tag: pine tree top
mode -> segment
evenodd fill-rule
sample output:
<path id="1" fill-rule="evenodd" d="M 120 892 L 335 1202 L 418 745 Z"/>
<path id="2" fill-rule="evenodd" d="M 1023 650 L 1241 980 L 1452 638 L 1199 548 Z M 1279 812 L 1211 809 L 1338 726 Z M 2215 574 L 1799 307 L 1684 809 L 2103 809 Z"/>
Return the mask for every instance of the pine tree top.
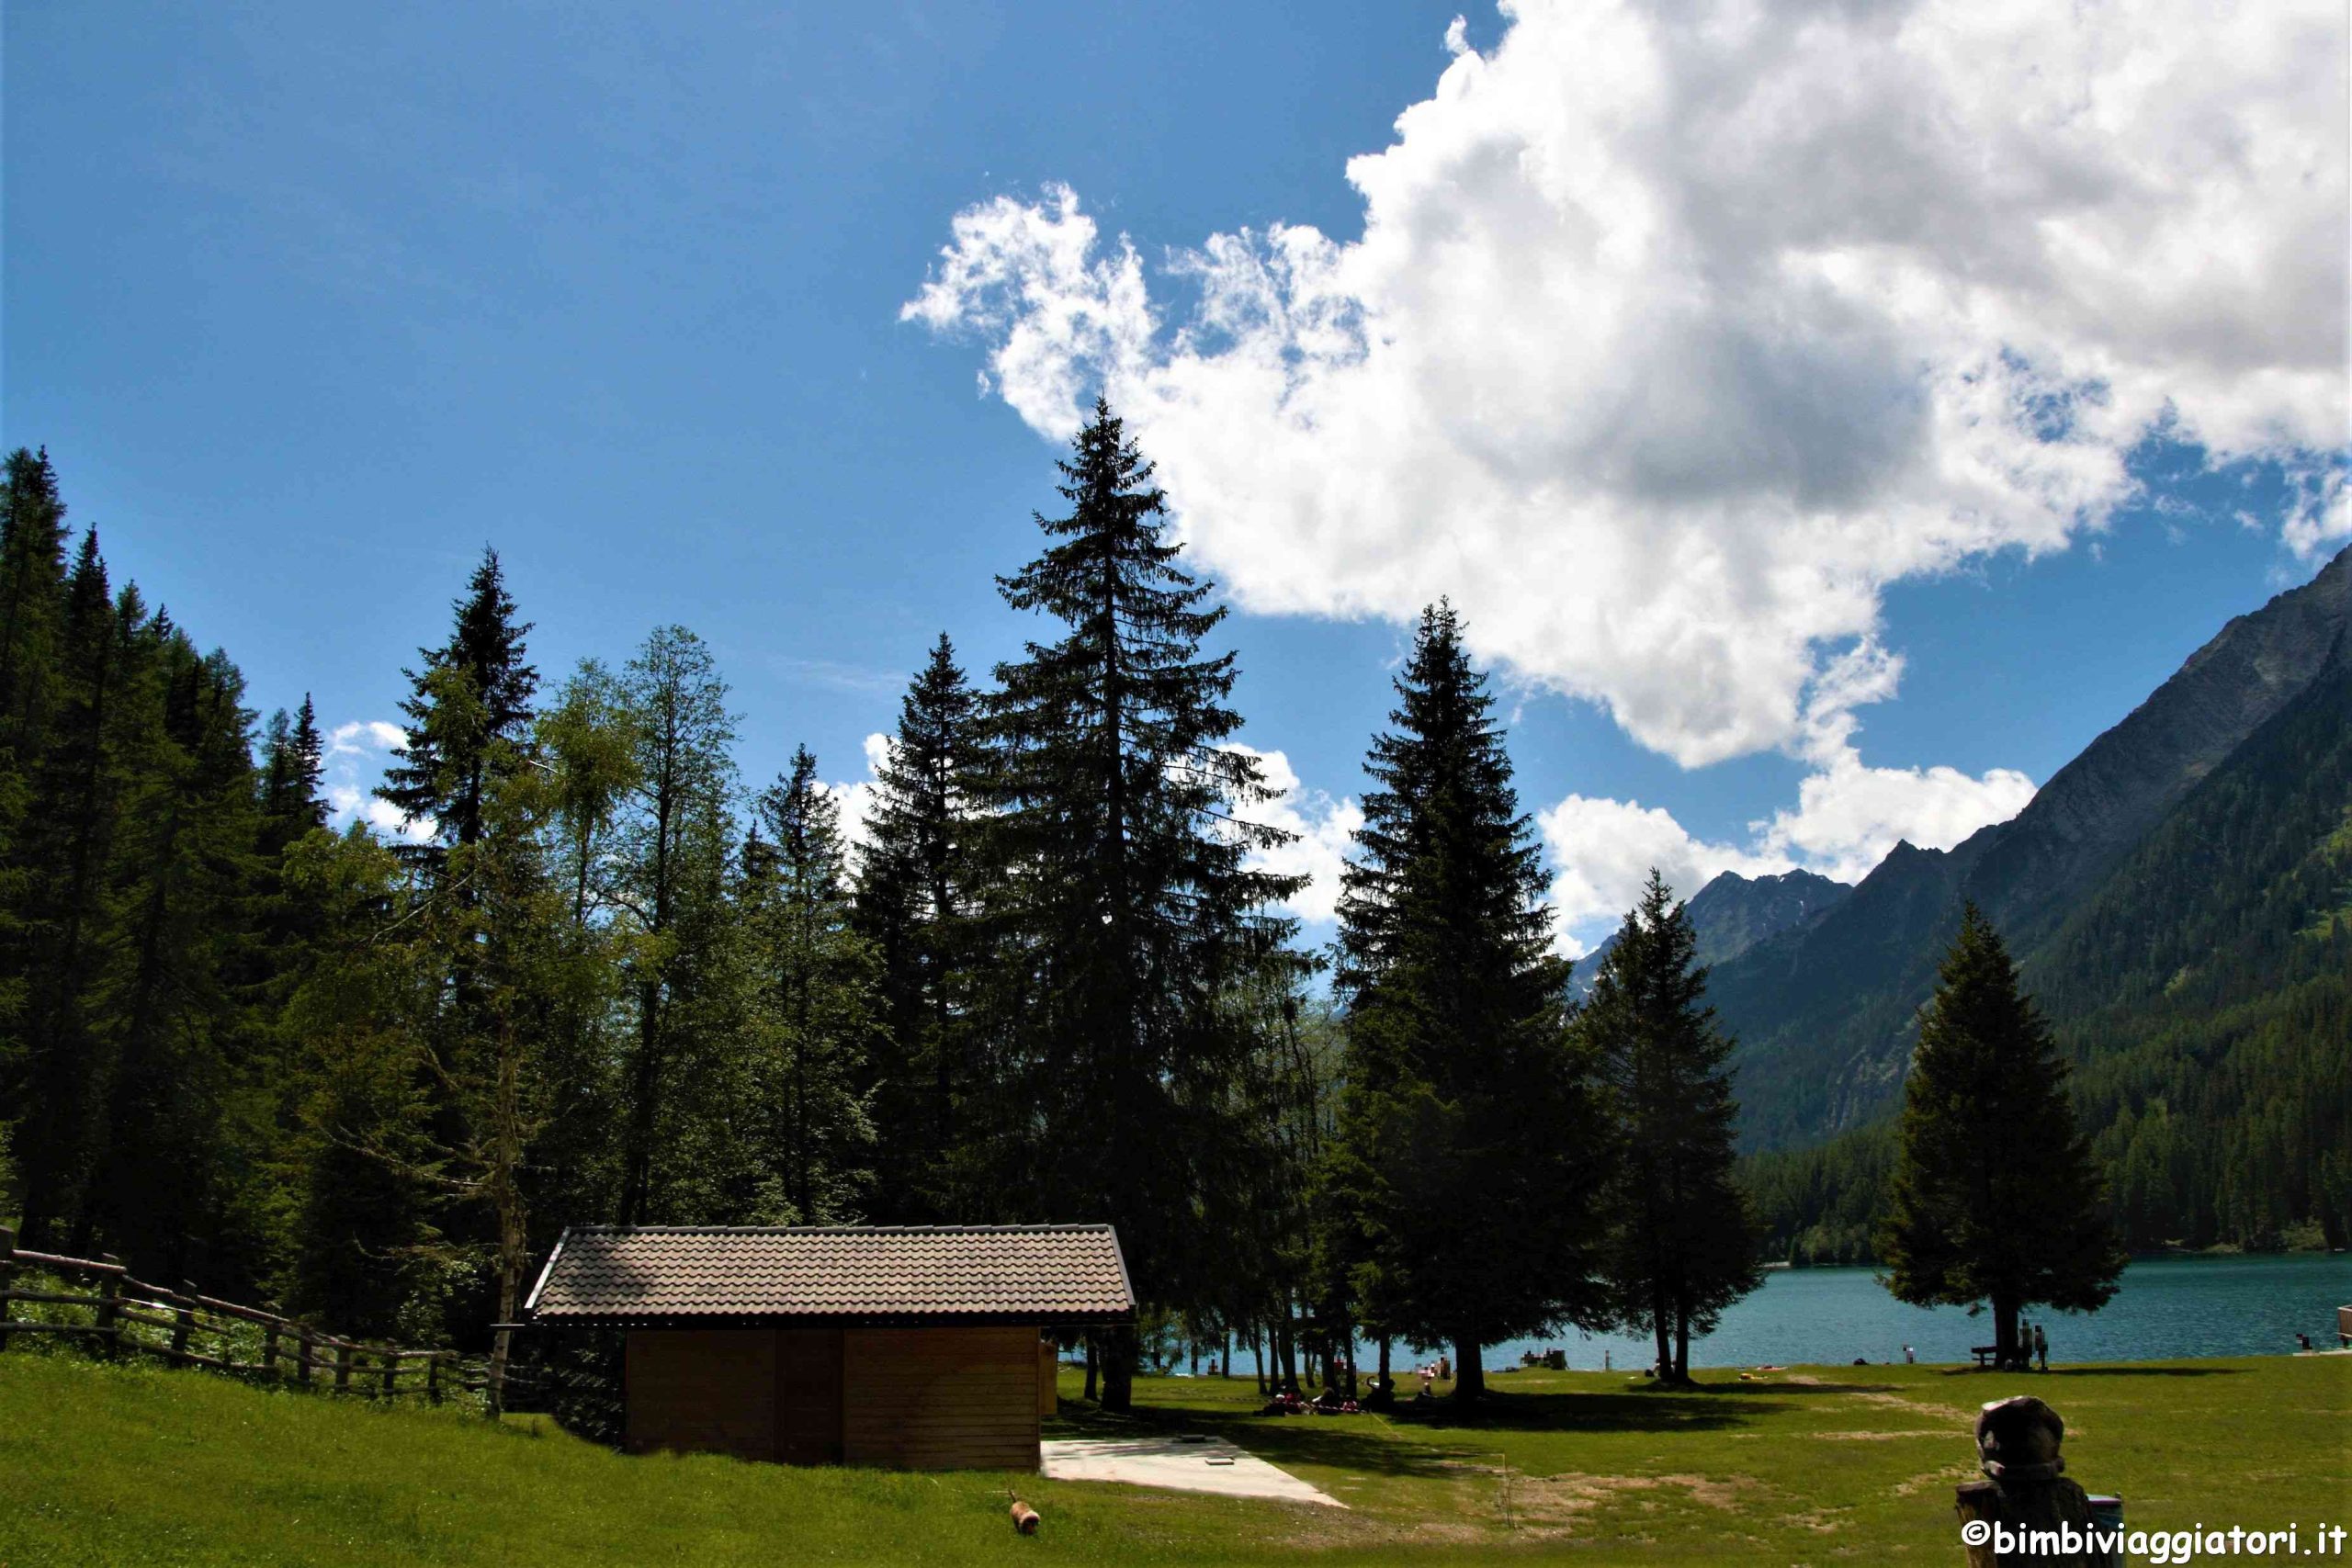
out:
<path id="1" fill-rule="evenodd" d="M 1437 941 L 1490 950 L 1565 998 L 1566 966 L 1550 962 L 1551 918 L 1544 898 L 1545 881 L 1531 818 L 1519 809 L 1510 762 L 1485 675 L 1471 663 L 1457 611 L 1442 600 L 1424 610 L 1411 655 L 1395 682 L 1399 701 L 1389 716 L 1394 728 L 1374 738 L 1366 766 L 1378 785 L 1363 798 L 1364 820 L 1344 875 L 1340 908 L 1343 986 L 1361 987 L 1405 957 L 1408 941 Z"/>

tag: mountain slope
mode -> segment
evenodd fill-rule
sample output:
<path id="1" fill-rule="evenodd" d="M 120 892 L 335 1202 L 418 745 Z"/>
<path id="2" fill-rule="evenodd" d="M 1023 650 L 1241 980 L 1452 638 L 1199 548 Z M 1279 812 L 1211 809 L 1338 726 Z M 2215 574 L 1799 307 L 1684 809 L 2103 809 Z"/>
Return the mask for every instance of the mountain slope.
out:
<path id="1" fill-rule="evenodd" d="M 2243 743 L 2311 686 L 2342 637 L 2352 604 L 2352 550 L 2346 550 L 2310 582 L 2230 623 L 2141 705 L 2052 778 L 2017 818 L 1984 829 L 1947 852 L 1900 845 L 1849 896 L 1818 918 L 1758 942 L 1715 970 L 1709 991 L 1726 1027 L 1739 1038 L 1744 1135 L 1751 1147 L 1804 1143 L 1871 1120 L 1892 1104 L 1909 1050 L 1917 1009 L 1932 990 L 1935 966 L 1964 898 L 1977 902 L 2021 953 L 2052 933 L 2127 852 Z"/>
<path id="2" fill-rule="evenodd" d="M 2352 1246 L 2352 632 L 2312 682 L 2202 780 L 2106 874 L 2044 941 L 2020 956 L 2025 984 L 2044 1008 L 2071 1062 L 2077 1109 L 2107 1175 L 2115 1221 L 2130 1246 Z M 1823 1145 L 1753 1156 L 1744 1168 L 1774 1253 L 1808 1262 L 1869 1262 L 1894 1151 L 1893 1121 L 1884 1117 Z"/>
<path id="3" fill-rule="evenodd" d="M 2024 976 L 2056 1024 L 2059 1041 L 2077 1063 L 2076 1099 L 2109 1169 L 2118 1219 L 2134 1243 L 2257 1241 L 2278 1236 L 2298 1222 L 2317 1221 L 2334 1246 L 2352 1242 L 2352 633 L 2345 634 L 2323 673 L 2216 770 L 2129 853 L 2023 965 Z"/>

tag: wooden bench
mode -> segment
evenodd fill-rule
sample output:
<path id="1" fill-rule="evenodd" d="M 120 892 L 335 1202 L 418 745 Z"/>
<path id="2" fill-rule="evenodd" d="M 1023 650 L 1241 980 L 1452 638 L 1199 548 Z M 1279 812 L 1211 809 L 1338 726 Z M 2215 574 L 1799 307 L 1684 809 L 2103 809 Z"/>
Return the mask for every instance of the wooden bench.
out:
<path id="1" fill-rule="evenodd" d="M 1999 1349 L 1997 1345 L 1971 1347 L 1971 1353 L 1974 1358 L 1976 1369 L 1983 1370 L 1995 1368 Z"/>
<path id="2" fill-rule="evenodd" d="M 2352 1306 L 2339 1306 L 2337 1314 L 2340 1348 L 2352 1348 Z"/>

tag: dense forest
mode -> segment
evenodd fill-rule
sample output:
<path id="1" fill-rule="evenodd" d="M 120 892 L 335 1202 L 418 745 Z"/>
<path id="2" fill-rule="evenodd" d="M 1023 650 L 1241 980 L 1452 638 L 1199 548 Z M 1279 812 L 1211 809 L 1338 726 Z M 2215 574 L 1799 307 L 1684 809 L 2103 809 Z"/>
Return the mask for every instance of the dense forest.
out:
<path id="1" fill-rule="evenodd" d="M 1498 726 L 1452 611 L 1433 607 L 1371 765 L 1388 784 L 1344 900 L 1341 950 L 1308 953 L 1281 904 L 1298 884 L 1258 868 L 1283 835 L 1254 819 L 1272 794 L 1237 732 L 1234 656 L 1210 646 L 1225 612 L 1183 565 L 1148 463 L 1102 407 L 1071 446 L 1036 558 L 998 581 L 1006 606 L 1039 628 L 1022 654 L 975 682 L 943 633 L 909 684 L 859 844 L 805 747 L 773 782 L 738 777 L 739 716 L 709 649 L 687 627 L 658 626 L 626 658 L 545 676 L 495 552 L 487 551 L 405 678 L 404 742 L 378 788 L 402 830 L 329 826 L 320 722 L 310 703 L 256 724 L 235 664 L 110 574 L 93 528 L 74 536 L 46 455 L 9 458 L 0 545 L 0 1209 L 31 1247 L 120 1255 L 143 1273 L 277 1302 L 345 1333 L 480 1346 L 516 1315 L 533 1265 L 568 1224 L 1114 1223 L 1148 1313 L 1139 1331 L 1100 1335 L 1101 1397 L 1118 1405 L 1145 1355 L 1244 1337 L 1284 1383 L 1358 1335 L 1461 1348 L 1574 1324 L 1709 1316 L 1746 1277 L 1675 1297 L 1685 1258 L 1654 1244 L 1640 1300 L 1611 1287 L 1623 1125 L 1603 1070 L 1646 1025 L 1636 1007 L 1606 1027 L 1578 1018 L 1552 942 L 1532 823 L 1518 808 Z M 1644 1072 L 1679 1072 L 1725 1108 L 1681 1134 L 1706 1169 L 1729 1164 L 1724 1043 L 1695 1015 Z M 1476 1269 L 1428 1268 L 1429 1237 L 1477 1237 Z M 610 1346 L 537 1344 L 518 1353 L 593 1371 Z M 1488 1176 L 1432 1185 L 1450 1145 Z"/>

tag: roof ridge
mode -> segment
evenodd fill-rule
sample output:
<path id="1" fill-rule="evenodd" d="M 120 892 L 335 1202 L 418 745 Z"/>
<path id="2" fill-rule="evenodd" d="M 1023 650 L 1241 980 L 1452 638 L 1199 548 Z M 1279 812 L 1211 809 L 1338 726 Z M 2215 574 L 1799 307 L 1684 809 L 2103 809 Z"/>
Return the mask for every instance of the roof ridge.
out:
<path id="1" fill-rule="evenodd" d="M 637 1235 L 1016 1235 L 1116 1233 L 1109 1223 L 1075 1223 L 1050 1224 L 941 1225 L 866 1226 L 855 1225 L 807 1226 L 763 1225 L 728 1225 L 575 1224 L 565 1226 L 566 1234 Z"/>

